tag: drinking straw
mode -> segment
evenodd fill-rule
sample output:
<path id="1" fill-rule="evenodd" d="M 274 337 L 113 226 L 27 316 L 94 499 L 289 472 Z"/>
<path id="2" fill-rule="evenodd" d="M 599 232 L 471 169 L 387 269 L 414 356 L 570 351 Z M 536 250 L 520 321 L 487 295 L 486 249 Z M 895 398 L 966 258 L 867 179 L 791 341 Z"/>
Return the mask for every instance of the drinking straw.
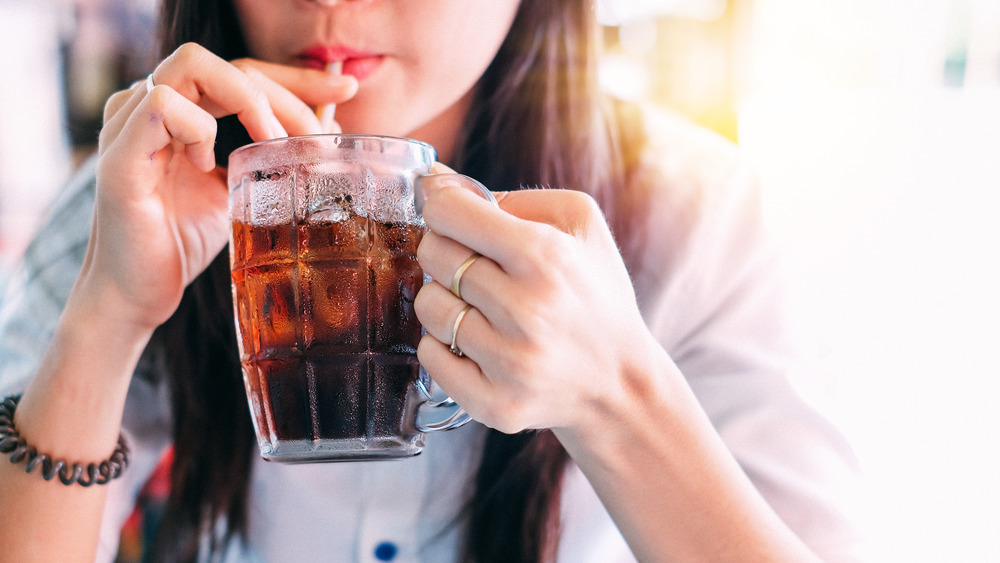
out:
<path id="1" fill-rule="evenodd" d="M 333 126 L 336 104 L 331 103 L 322 106 L 318 106 L 316 110 L 316 115 L 320 122 L 322 132 L 331 134 Z M 341 75 L 343 66 L 343 61 L 331 61 L 326 64 L 324 71 L 332 75 Z"/>

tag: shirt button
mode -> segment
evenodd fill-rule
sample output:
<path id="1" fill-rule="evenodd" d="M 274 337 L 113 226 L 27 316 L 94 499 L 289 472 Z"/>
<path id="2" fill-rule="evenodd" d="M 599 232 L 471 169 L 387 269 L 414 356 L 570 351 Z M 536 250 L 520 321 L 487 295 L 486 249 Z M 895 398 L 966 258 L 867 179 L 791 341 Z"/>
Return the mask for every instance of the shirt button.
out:
<path id="1" fill-rule="evenodd" d="M 379 561 L 390 561 L 394 559 L 398 553 L 398 549 L 396 545 L 390 542 L 382 542 L 375 547 L 374 554 Z"/>

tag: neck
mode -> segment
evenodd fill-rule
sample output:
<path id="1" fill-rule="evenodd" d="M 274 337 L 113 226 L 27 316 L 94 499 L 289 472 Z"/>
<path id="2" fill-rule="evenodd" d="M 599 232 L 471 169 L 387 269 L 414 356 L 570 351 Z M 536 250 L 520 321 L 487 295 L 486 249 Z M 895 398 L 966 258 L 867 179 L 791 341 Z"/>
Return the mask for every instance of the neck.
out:
<path id="1" fill-rule="evenodd" d="M 473 95 L 471 90 L 452 105 L 430 121 L 411 132 L 408 137 L 428 143 L 436 148 L 438 155 L 438 160 L 444 164 L 450 166 L 454 165 L 453 159 L 456 154 L 457 146 L 464 122 L 470 108 Z"/>

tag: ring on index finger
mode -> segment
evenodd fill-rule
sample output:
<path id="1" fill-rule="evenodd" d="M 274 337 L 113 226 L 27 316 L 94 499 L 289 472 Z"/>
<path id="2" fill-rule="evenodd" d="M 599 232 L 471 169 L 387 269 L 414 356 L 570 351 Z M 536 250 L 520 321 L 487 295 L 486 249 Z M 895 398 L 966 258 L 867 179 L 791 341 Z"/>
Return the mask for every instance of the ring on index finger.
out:
<path id="1" fill-rule="evenodd" d="M 146 93 L 149 94 L 155 86 L 153 79 L 153 73 L 149 73 L 144 82 L 145 85 Z"/>
<path id="2" fill-rule="evenodd" d="M 478 253 L 474 253 L 459 266 L 454 275 L 451 282 L 450 289 L 453 294 L 460 299 L 462 299 L 460 288 L 461 279 L 464 274 L 472 264 L 476 260 L 482 256 Z"/>

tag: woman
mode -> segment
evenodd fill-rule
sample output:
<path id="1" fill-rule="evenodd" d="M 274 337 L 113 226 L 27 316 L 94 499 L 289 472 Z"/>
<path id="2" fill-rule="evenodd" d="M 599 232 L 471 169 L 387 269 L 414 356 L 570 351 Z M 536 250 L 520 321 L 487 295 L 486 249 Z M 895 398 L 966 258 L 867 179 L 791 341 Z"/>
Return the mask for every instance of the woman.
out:
<path id="1" fill-rule="evenodd" d="M 39 450 L 70 461 L 106 459 L 122 432 L 133 446 L 131 467 L 105 487 L 63 486 L 24 472 L 22 464 L 0 462 L 0 545 L 14 556 L 66 561 L 110 558 L 115 532 L 156 460 L 172 442 L 174 450 L 171 496 L 155 549 L 162 559 L 192 560 L 211 552 L 233 558 L 438 561 L 787 560 L 837 559 L 850 555 L 849 528 L 832 499 L 834 476 L 849 473 L 846 450 L 835 433 L 800 403 L 785 381 L 775 284 L 755 213 L 753 180 L 730 149 L 702 132 L 604 100 L 595 87 L 597 39 L 592 7 L 584 0 L 342 0 L 171 0 L 163 4 L 164 55 L 150 79 L 110 98 L 93 176 L 79 181 L 29 252 L 26 289 L 6 307 L 2 392 L 23 392 L 14 420 L 22 438 Z M 442 176 L 425 181 L 428 233 L 419 250 L 420 265 L 435 279 L 447 281 L 473 252 L 483 255 L 462 275 L 461 300 L 435 281 L 418 293 L 416 310 L 428 333 L 418 349 L 420 361 L 441 386 L 481 423 L 429 439 L 424 455 L 400 463 L 288 466 L 258 462 L 236 358 L 226 256 L 226 186 L 213 152 L 216 118 L 235 113 L 253 140 L 320 132 L 311 107 L 335 102 L 341 130 L 412 137 L 434 144 L 443 162 L 499 191 L 500 210 L 484 207 Z M 449 350 L 452 326 L 466 303 L 474 306 L 460 326 L 461 358 Z M 330 76 L 320 70 L 329 60 L 344 60 L 344 77 Z M 569 189 L 517 191 L 522 185 Z"/>

